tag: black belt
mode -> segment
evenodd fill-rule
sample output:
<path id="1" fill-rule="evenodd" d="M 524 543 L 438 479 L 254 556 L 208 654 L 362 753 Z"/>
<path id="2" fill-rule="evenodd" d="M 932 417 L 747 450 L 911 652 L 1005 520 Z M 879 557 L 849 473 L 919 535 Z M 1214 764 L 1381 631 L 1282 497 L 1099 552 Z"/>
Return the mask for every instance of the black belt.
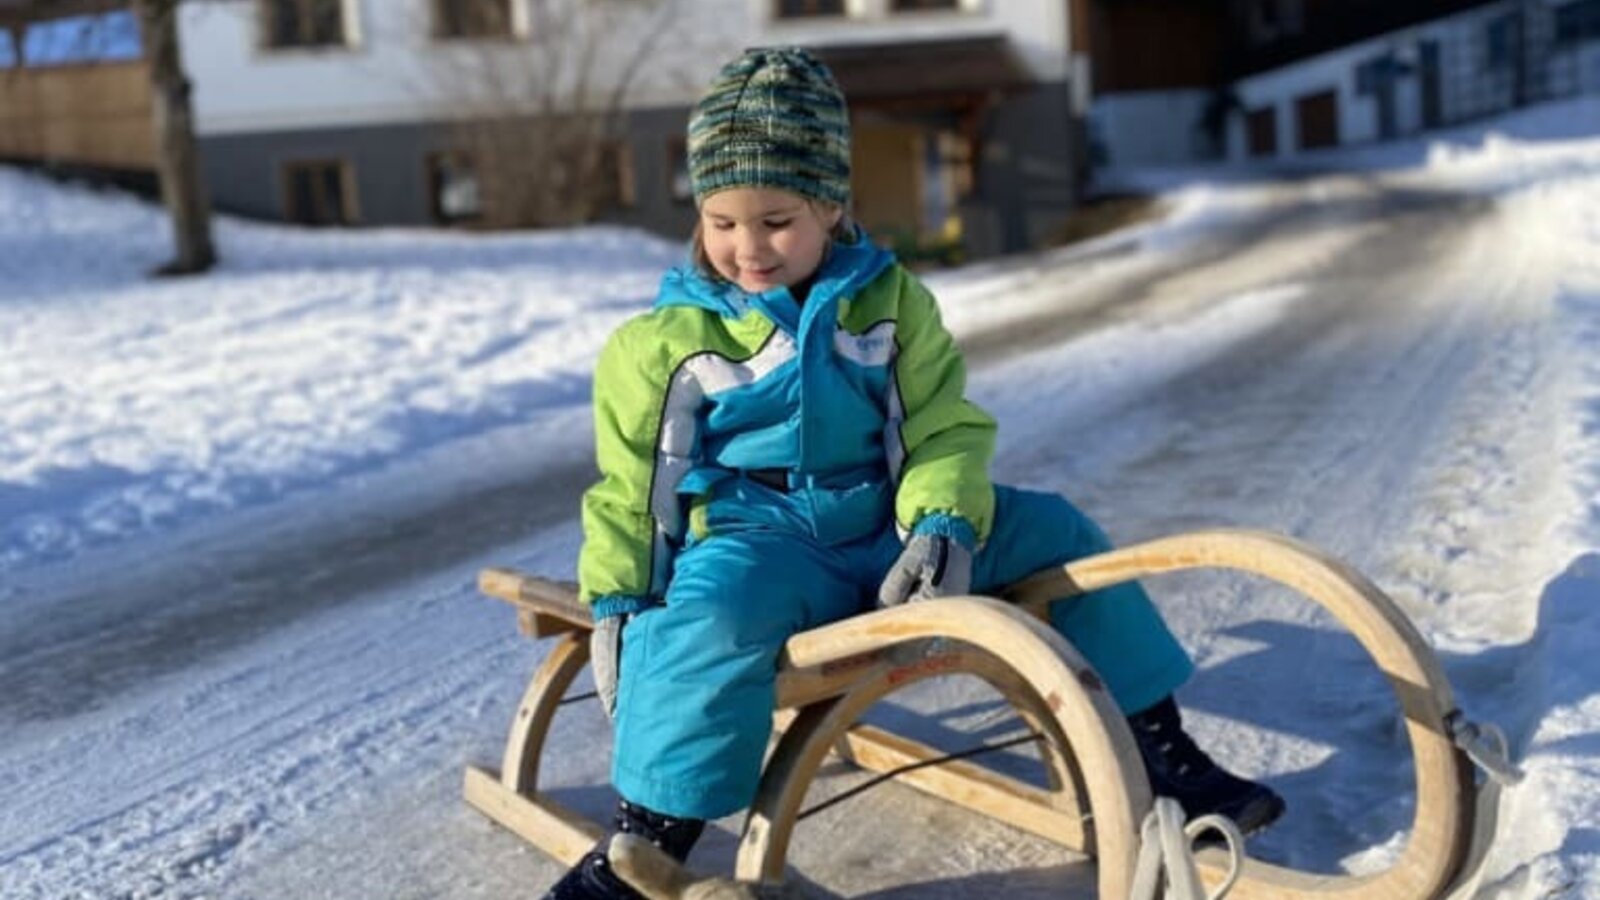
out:
<path id="1" fill-rule="evenodd" d="M 789 480 L 790 470 L 784 468 L 742 469 L 741 474 L 746 478 L 778 492 L 787 493 L 791 491 Z"/>

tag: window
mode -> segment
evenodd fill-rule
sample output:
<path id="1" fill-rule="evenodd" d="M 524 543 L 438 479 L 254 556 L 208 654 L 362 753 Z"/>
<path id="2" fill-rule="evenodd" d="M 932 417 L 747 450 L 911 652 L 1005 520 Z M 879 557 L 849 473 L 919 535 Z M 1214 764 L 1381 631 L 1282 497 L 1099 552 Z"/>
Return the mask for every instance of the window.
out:
<path id="1" fill-rule="evenodd" d="M 844 0 L 776 0 L 776 18 L 796 18 L 820 16 L 840 16 L 845 13 Z"/>
<path id="2" fill-rule="evenodd" d="M 275 48 L 341 46 L 348 44 L 344 11 L 344 0 L 262 0 L 262 20 L 264 28 L 264 47 Z"/>
<path id="3" fill-rule="evenodd" d="M 1600 0 L 1578 0 L 1555 9 L 1555 41 L 1558 46 L 1568 46 L 1585 41 L 1600 38 Z"/>
<path id="4" fill-rule="evenodd" d="M 1515 13 L 1495 17 L 1488 23 L 1486 32 L 1487 54 L 1487 65 L 1491 68 L 1505 67 L 1512 63 L 1516 50 L 1518 23 Z"/>
<path id="5" fill-rule="evenodd" d="M 284 164 L 285 217 L 288 221 L 309 225 L 347 225 L 356 222 L 355 188 L 350 165 L 342 160 L 309 160 L 291 162 Z"/>
<path id="6" fill-rule="evenodd" d="M 961 0 L 892 0 L 891 9 L 896 12 L 946 10 L 959 10 L 962 5 Z"/>
<path id="7" fill-rule="evenodd" d="M 482 217 L 482 198 L 479 178 L 472 157 L 462 152 L 447 152 L 430 155 L 427 160 L 431 210 L 434 220 L 444 225 L 475 221 Z"/>
<path id="8" fill-rule="evenodd" d="M 1409 74 L 1413 71 L 1412 67 L 1398 60 L 1392 52 L 1386 52 L 1380 55 L 1372 57 L 1358 65 L 1356 72 L 1356 94 L 1364 96 L 1376 95 L 1389 90 L 1402 77 Z"/>
<path id="9" fill-rule="evenodd" d="M 511 0 L 433 0 L 435 36 L 442 38 L 509 38 L 514 34 Z"/>
<path id="10" fill-rule="evenodd" d="M 0 28 L 0 69 L 15 67 L 18 61 L 13 30 Z"/>
<path id="11" fill-rule="evenodd" d="M 1295 104 L 1296 120 L 1298 135 L 1298 147 L 1303 150 L 1316 149 L 1338 145 L 1338 100 L 1336 91 L 1328 90 L 1298 97 Z"/>
<path id="12" fill-rule="evenodd" d="M 688 165 L 686 140 L 680 136 L 670 140 L 667 150 L 667 171 L 669 195 L 675 203 L 688 203 L 693 201 L 692 185 Z"/>

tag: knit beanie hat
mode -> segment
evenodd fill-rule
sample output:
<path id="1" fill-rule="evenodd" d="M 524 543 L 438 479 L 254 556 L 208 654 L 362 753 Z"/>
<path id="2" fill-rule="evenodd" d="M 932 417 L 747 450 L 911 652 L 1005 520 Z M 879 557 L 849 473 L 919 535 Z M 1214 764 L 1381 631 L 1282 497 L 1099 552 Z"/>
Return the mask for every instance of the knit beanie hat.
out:
<path id="1" fill-rule="evenodd" d="M 691 186 L 697 202 L 718 191 L 738 187 L 782 188 L 810 198 L 847 205 L 850 191 L 849 113 L 842 93 L 829 70 L 811 54 L 800 48 L 760 48 L 748 50 L 723 68 L 694 107 L 688 126 L 687 152 Z"/>

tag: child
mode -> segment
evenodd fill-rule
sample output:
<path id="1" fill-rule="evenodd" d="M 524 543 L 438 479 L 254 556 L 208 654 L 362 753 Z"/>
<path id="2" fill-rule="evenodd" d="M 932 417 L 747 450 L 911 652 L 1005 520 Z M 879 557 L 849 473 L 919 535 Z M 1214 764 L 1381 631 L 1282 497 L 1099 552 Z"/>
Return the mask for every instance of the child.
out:
<path id="1" fill-rule="evenodd" d="M 699 210 L 691 263 L 668 272 L 652 312 L 622 325 L 603 351 L 594 380 L 597 456 L 602 479 L 584 495 L 580 595 L 594 610 L 594 676 L 616 725 L 613 780 L 622 798 L 615 822 L 683 861 L 707 820 L 732 813 L 752 802 L 770 729 L 777 655 L 789 636 L 885 604 L 991 590 L 1037 570 L 1110 548 L 1097 526 L 1060 497 L 991 485 L 987 472 L 995 437 L 995 421 L 964 398 L 965 367 L 927 289 L 848 221 L 850 160 L 848 109 L 829 71 L 802 49 L 757 49 L 727 65 L 695 106 L 687 131 L 691 182 Z M 1140 587 L 1130 584 L 1055 604 L 1050 620 L 1096 667 L 1134 727 L 1156 794 L 1177 797 L 1191 816 L 1222 811 L 1249 832 L 1274 820 L 1284 807 L 1276 793 L 1220 770 L 1183 732 L 1171 695 L 1193 668 Z M 610 871 L 601 847 L 584 858 L 547 896 L 558 899 L 638 897 Z"/>

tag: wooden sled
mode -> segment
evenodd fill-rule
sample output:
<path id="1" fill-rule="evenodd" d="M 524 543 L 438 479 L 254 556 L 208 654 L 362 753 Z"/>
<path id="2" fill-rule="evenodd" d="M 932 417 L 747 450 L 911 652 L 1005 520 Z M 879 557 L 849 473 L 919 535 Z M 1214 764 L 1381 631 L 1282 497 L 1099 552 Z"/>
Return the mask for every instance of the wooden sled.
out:
<path id="1" fill-rule="evenodd" d="M 1040 736 L 1047 787 L 1022 782 L 963 760 L 903 772 L 896 780 L 1095 858 L 1100 898 L 1129 898 L 1138 851 L 1140 824 L 1152 807 L 1149 784 L 1125 720 L 1095 672 L 1071 646 L 1042 621 L 1048 601 L 1162 573 L 1207 567 L 1251 572 L 1288 586 L 1326 607 L 1370 654 L 1395 691 L 1413 751 L 1417 798 L 1409 839 L 1396 862 L 1386 871 L 1360 876 L 1306 874 L 1247 858 L 1229 898 L 1423 900 L 1445 897 L 1473 876 L 1493 827 L 1471 761 L 1455 744 L 1462 719 L 1436 658 L 1394 602 L 1353 569 L 1297 541 L 1261 532 L 1222 530 L 1187 534 L 1124 548 L 1037 573 L 1003 592 L 1003 600 L 969 597 L 915 603 L 854 617 L 792 637 L 780 658 L 775 740 L 738 849 L 735 877 L 744 882 L 777 883 L 784 873 L 786 851 L 806 792 L 824 759 L 832 752 L 880 773 L 945 755 L 940 750 L 857 721 L 869 707 L 892 692 L 926 678 L 965 673 L 986 680 Z M 529 684 L 512 726 L 499 773 L 469 766 L 464 793 L 470 804 L 564 864 L 572 864 L 607 834 L 601 826 L 561 806 L 538 790 L 539 763 L 553 715 L 574 678 L 587 662 L 590 615 L 575 599 L 575 586 L 492 568 L 479 577 L 482 591 L 515 604 L 524 634 L 558 639 Z M 1222 881 L 1229 864 L 1219 851 L 1202 851 L 1196 860 L 1208 886 Z"/>

